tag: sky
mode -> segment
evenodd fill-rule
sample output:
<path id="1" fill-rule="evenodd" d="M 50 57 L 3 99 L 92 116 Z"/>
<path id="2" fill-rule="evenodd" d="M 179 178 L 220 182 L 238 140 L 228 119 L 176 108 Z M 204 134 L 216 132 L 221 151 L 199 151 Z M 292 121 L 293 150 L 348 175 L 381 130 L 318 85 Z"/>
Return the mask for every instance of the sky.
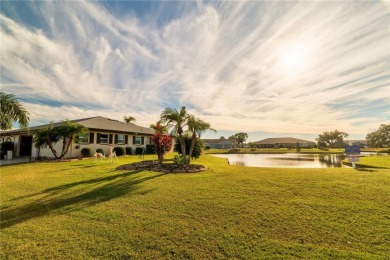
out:
<path id="1" fill-rule="evenodd" d="M 147 126 L 159 120 L 159 116 L 164 109 L 186 107 L 188 112 L 210 123 L 217 133 L 207 132 L 203 138 L 228 137 L 237 132 L 247 132 L 249 137 L 248 141 L 256 141 L 270 137 L 294 137 L 313 140 L 321 133 L 337 129 L 349 133 L 349 139 L 364 139 L 367 133 L 377 130 L 382 123 L 390 124 L 390 1 L 377 1 L 111 1 L 0 1 L 0 19 L 1 91 L 15 95 L 30 113 L 30 126 L 68 120 L 99 116 L 120 120 L 125 116 L 134 116 L 138 125 Z"/>

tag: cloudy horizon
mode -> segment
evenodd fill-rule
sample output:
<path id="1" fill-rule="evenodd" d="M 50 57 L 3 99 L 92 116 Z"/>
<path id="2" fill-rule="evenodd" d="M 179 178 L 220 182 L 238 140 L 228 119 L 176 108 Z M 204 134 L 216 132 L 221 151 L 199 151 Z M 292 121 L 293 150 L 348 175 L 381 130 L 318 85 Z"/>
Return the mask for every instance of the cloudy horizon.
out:
<path id="1" fill-rule="evenodd" d="M 88 2 L 74 1 L 57 2 L 51 1 L 2 1 L 0 18 L 1 32 L 1 90 L 19 97 L 30 113 L 31 126 L 62 120 L 101 116 L 122 120 L 123 116 L 134 116 L 140 126 L 147 126 L 157 121 L 162 110 L 167 107 L 174 108 L 187 107 L 188 112 L 208 121 L 219 132 L 205 134 L 206 138 L 227 137 L 236 132 L 248 132 L 250 142 L 271 137 L 288 136 L 312 140 L 320 133 L 337 129 L 349 133 L 351 139 L 364 139 L 367 133 L 378 129 L 379 125 L 390 121 L 389 105 L 390 101 L 390 15 L 388 1 L 342 2 L 262 2 L 210 2 L 206 1 L 182 2 L 163 1 L 159 2 L 111 1 Z"/>

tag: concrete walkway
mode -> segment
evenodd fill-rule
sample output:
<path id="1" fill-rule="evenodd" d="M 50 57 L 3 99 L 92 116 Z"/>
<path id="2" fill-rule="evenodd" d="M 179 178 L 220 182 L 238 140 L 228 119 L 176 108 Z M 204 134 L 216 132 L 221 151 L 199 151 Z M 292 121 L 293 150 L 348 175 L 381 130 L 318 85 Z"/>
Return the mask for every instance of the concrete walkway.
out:
<path id="1" fill-rule="evenodd" d="M 15 157 L 10 160 L 6 159 L 0 160 L 0 166 L 7 165 L 15 164 L 28 163 L 30 162 L 30 157 L 28 156 L 26 157 Z M 31 158 L 31 162 L 34 162 L 35 160 L 35 158 Z"/>

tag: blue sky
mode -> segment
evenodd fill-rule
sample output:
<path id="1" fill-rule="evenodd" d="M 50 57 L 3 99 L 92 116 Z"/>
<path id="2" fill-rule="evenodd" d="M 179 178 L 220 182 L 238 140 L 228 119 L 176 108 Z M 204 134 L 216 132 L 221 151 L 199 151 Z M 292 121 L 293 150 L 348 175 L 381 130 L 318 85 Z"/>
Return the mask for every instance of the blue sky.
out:
<path id="1" fill-rule="evenodd" d="M 90 1 L 1 1 L 0 23 L 1 27 L 1 89 L 20 98 L 31 114 L 31 126 L 67 119 L 74 119 L 101 115 L 120 120 L 125 116 L 135 116 L 139 125 L 147 126 L 157 121 L 162 110 L 167 107 L 179 108 L 184 105 L 193 114 L 209 122 L 218 132 L 204 135 L 209 138 L 227 137 L 236 132 L 248 132 L 250 142 L 270 137 L 289 136 L 314 140 L 320 133 L 336 129 L 350 133 L 350 139 L 364 139 L 366 134 L 377 129 L 379 125 L 390 121 L 390 6 L 388 1 L 306 1 L 300 2 L 280 1 Z"/>

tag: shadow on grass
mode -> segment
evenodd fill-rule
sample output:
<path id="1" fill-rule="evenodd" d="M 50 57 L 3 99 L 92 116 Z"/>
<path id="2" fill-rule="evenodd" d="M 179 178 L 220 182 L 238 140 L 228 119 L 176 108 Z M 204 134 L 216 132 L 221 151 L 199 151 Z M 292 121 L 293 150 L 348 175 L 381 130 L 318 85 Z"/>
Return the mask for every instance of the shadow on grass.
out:
<path id="1" fill-rule="evenodd" d="M 371 168 L 372 169 L 364 168 L 357 168 L 359 167 L 355 168 L 356 171 L 365 172 L 377 172 L 377 170 L 375 170 Z"/>
<path id="2" fill-rule="evenodd" d="M 2 207 L 0 225 L 1 228 L 6 228 L 25 221 L 53 213 L 62 214 L 68 212 L 95 205 L 102 202 L 117 198 L 126 194 L 145 194 L 151 190 L 140 192 L 136 191 L 142 187 L 138 184 L 166 175 L 163 173 L 138 179 L 135 175 L 141 171 L 133 171 L 115 175 L 66 184 L 47 189 L 39 193 L 13 199 L 18 200 L 29 197 L 40 196 L 36 200 L 21 206 L 10 206 Z"/>

